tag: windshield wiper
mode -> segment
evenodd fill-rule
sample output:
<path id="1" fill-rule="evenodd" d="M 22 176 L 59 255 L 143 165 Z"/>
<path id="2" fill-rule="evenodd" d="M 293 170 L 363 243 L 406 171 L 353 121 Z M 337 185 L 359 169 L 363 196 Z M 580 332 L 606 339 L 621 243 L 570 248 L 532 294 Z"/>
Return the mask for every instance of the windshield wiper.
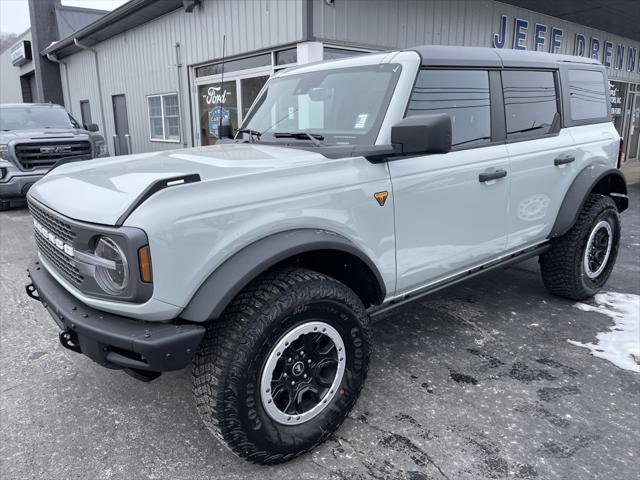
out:
<path id="1" fill-rule="evenodd" d="M 254 135 L 260 142 L 260 138 L 262 134 L 261 132 L 251 129 L 246 128 L 242 128 L 242 129 L 237 130 L 237 133 L 245 133 L 249 134 L 250 138 L 250 143 L 254 143 L 253 142 Z"/>
<path id="2" fill-rule="evenodd" d="M 287 138 L 304 139 L 308 139 L 312 141 L 315 146 L 320 146 L 323 139 L 324 141 L 324 136 L 320 134 L 311 133 L 307 132 L 277 132 L 273 134 L 275 138 Z"/>

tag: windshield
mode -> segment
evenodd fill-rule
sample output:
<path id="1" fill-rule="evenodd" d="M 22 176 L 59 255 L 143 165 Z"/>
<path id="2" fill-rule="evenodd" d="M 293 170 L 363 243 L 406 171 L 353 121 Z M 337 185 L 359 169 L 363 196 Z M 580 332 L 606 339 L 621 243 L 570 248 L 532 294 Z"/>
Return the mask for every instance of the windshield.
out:
<path id="1" fill-rule="evenodd" d="M 381 124 L 401 70 L 400 64 L 383 64 L 321 71 L 288 75 L 270 80 L 252 108 L 242 128 L 261 133 L 261 140 L 286 142 L 299 141 L 312 142 L 307 133 L 312 134 L 324 144 L 373 144 Z"/>
<path id="2" fill-rule="evenodd" d="M 4 131 L 49 128 L 80 128 L 77 122 L 62 108 L 44 106 L 42 107 L 13 107 L 0 109 L 0 130 Z"/>

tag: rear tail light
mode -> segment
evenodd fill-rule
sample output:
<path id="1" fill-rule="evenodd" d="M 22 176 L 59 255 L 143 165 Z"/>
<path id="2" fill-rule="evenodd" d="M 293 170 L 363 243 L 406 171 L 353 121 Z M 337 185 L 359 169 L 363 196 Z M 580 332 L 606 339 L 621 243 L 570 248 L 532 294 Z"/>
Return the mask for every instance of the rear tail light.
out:
<path id="1" fill-rule="evenodd" d="M 624 143 L 623 139 L 620 139 L 618 157 L 618 165 L 617 163 L 618 168 L 621 168 L 625 161 L 624 147 Z"/>

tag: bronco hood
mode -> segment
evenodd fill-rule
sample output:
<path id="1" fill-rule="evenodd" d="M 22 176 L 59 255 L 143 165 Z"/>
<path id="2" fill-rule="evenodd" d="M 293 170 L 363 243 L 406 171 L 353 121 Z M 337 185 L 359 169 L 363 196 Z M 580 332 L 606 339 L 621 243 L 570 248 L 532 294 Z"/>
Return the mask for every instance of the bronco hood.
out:
<path id="1" fill-rule="evenodd" d="M 104 158 L 62 165 L 54 169 L 30 189 L 29 196 L 63 215 L 77 220 L 114 226 L 120 217 L 145 198 L 153 184 L 161 180 L 197 174 L 202 182 L 213 182 L 235 177 L 252 175 L 264 172 L 285 169 L 326 159 L 318 153 L 283 147 L 244 143 L 240 144 L 223 144 L 205 147 Z M 185 183 L 166 188 L 189 188 L 189 184 Z"/>

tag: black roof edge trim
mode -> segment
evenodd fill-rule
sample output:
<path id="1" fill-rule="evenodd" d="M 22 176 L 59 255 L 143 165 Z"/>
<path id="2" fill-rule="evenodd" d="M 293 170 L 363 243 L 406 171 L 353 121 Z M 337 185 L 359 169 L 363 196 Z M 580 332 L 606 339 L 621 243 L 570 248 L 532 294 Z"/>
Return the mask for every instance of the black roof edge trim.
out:
<path id="1" fill-rule="evenodd" d="M 421 57 L 421 67 L 467 67 L 520 68 L 557 68 L 559 64 L 572 64 L 604 68 L 600 62 L 590 58 L 565 54 L 541 52 L 537 51 L 504 49 L 485 47 L 437 45 L 426 44 L 411 47 L 400 51 L 414 51 Z"/>
<path id="2" fill-rule="evenodd" d="M 63 53 L 59 58 L 63 58 L 74 52 L 62 52 L 63 50 L 69 48 L 79 51 L 74 45 L 74 38 L 83 41 L 90 39 L 89 46 L 92 46 L 114 36 L 160 17 L 165 14 L 183 7 L 183 0 L 130 0 L 67 37 L 55 42 L 40 51 L 41 55 L 57 52 Z M 136 15 L 134 25 L 112 34 L 105 38 L 95 41 L 89 37 L 105 29 L 113 26 L 133 15 Z M 152 11 L 140 16 L 140 11 L 149 9 Z"/>
<path id="3" fill-rule="evenodd" d="M 192 183 L 200 182 L 201 178 L 199 174 L 187 174 L 158 180 L 149 185 L 136 199 L 117 220 L 115 225 L 118 227 L 122 226 L 128 217 L 142 204 L 150 197 L 159 191 L 170 187 Z"/>

